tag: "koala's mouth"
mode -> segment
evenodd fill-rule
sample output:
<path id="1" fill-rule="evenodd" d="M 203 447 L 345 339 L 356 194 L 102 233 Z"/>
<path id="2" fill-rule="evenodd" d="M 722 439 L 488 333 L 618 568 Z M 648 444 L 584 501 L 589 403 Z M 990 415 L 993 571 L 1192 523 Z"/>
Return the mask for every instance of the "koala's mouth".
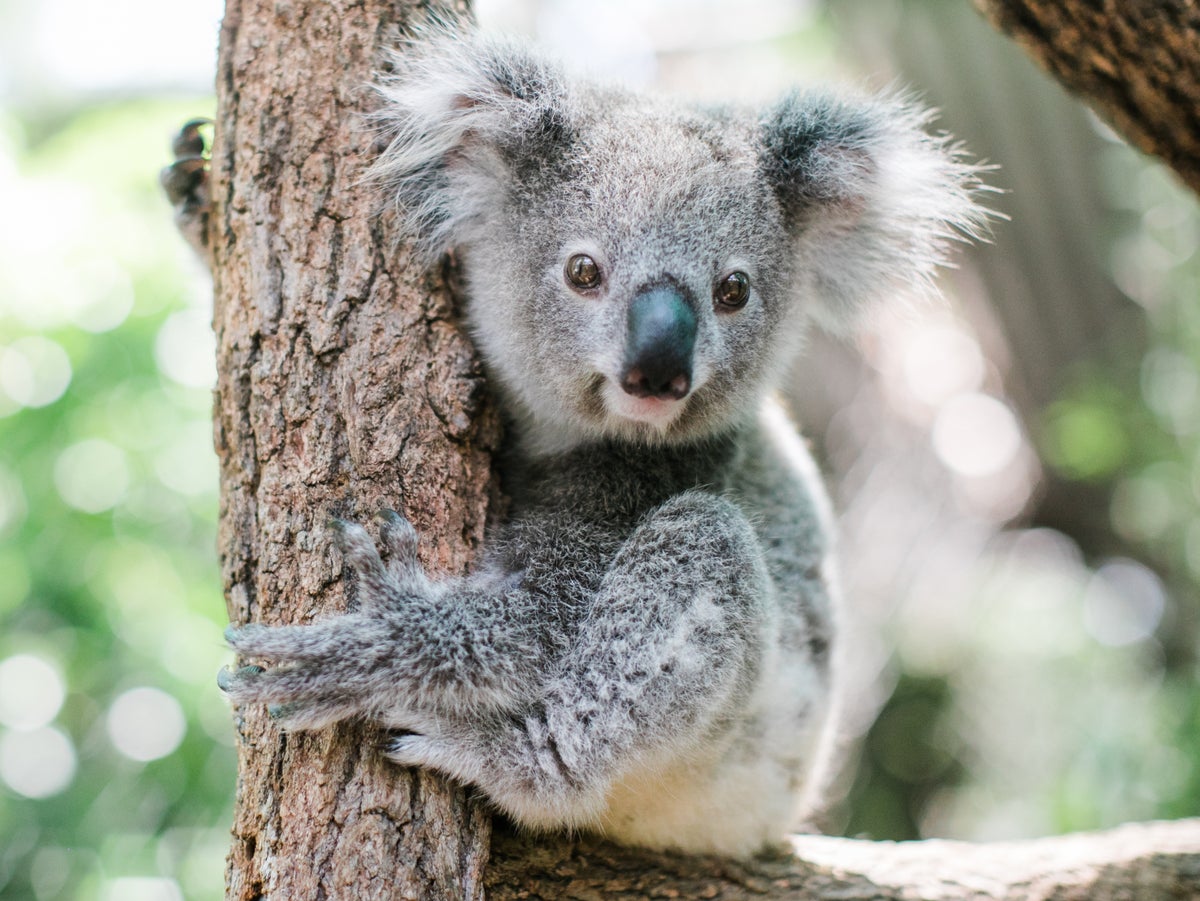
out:
<path id="1" fill-rule="evenodd" d="M 616 379 L 606 377 L 601 392 L 605 410 L 609 415 L 621 420 L 643 423 L 662 431 L 667 430 L 681 415 L 694 391 L 690 391 L 681 397 L 648 395 L 639 396 L 624 389 Z"/>

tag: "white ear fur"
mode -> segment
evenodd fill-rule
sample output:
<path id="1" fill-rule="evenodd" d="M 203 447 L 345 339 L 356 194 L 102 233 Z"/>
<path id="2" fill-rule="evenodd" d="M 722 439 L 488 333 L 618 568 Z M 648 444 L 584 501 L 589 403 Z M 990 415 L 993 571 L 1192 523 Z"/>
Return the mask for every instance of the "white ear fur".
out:
<path id="1" fill-rule="evenodd" d="M 419 255 L 428 263 L 460 241 L 465 228 L 478 217 L 508 171 L 503 152 L 518 143 L 523 135 L 546 129 L 547 117 L 562 116 L 567 89 L 559 72 L 518 42 L 482 36 L 468 26 L 434 23 L 421 27 L 413 39 L 390 56 L 391 71 L 378 77 L 377 88 L 385 103 L 371 118 L 388 145 L 368 174 L 394 201 Z"/>
<path id="2" fill-rule="evenodd" d="M 783 206 L 797 256 L 798 288 L 816 299 L 811 312 L 821 324 L 836 331 L 846 329 L 879 300 L 895 294 L 933 294 L 935 269 L 946 264 L 951 242 L 980 238 L 991 213 L 975 201 L 978 193 L 986 189 L 979 177 L 984 168 L 963 162 L 961 149 L 947 138 L 926 132 L 933 115 L 901 96 L 862 101 L 847 101 L 830 95 L 791 93 L 763 118 L 764 167 Z"/>

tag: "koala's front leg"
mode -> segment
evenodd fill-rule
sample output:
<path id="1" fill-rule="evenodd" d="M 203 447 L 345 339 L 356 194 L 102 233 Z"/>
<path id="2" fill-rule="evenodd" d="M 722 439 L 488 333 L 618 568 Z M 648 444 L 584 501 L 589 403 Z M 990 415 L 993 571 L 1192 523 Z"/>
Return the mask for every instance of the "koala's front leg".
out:
<path id="1" fill-rule="evenodd" d="M 700 739 L 746 710 L 770 635 L 769 580 L 757 538 L 742 513 L 724 499 L 695 491 L 677 496 L 647 516 L 621 548 L 581 624 L 579 634 L 542 691 L 523 711 L 497 714 L 470 721 L 456 719 L 412 724 L 420 733 L 396 738 L 389 755 L 400 763 L 433 767 L 479 786 L 510 815 L 527 826 L 595 826 L 612 784 L 649 762 L 675 755 L 684 762 Z"/>
<path id="2" fill-rule="evenodd" d="M 266 703 L 279 723 L 290 730 L 313 729 L 362 713 L 394 726 L 428 714 L 436 719 L 467 711 L 483 715 L 494 709 L 510 707 L 526 696 L 545 670 L 544 651 L 532 601 L 516 579 L 476 577 L 438 583 L 427 579 L 416 558 L 417 535 L 407 520 L 388 510 L 381 517 L 381 554 L 362 526 L 335 522 L 335 534 L 348 564 L 357 574 L 359 607 L 353 612 L 311 625 L 274 627 L 252 624 L 227 630 L 227 641 L 242 656 L 278 662 L 271 670 L 252 665 L 219 674 L 219 684 L 235 703 Z"/>

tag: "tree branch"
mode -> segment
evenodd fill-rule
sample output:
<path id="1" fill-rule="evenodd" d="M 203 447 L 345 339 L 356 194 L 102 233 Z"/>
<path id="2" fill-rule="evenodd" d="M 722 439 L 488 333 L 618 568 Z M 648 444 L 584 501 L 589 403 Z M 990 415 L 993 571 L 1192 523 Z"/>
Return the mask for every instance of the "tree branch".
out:
<path id="1" fill-rule="evenodd" d="M 1078 94 L 1139 149 L 1162 158 L 1190 188 L 1200 193 L 1200 6 L 1189 0 L 973 0 L 977 8 L 997 27 L 1012 36 L 1037 62 L 1071 91 Z"/>
<path id="2" fill-rule="evenodd" d="M 709 858 L 693 858 L 621 848 L 592 839 L 557 842 L 519 837 L 497 828 L 486 883 L 489 901 L 580 899 L 618 901 L 659 898 L 778 901 L 884 901 L 919 898 L 928 901 L 1066 899 L 1094 901 L 1188 899 L 1200 897 L 1200 819 L 1125 825 L 1114 830 L 1024 841 L 980 844 L 937 840 L 897 843 L 799 835 L 792 838 L 794 853 L 742 863 Z"/>

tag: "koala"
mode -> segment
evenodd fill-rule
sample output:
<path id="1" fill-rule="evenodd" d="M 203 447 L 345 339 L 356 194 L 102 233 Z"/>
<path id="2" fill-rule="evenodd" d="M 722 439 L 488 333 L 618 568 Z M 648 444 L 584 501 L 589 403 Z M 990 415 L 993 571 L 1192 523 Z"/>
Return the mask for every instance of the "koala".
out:
<path id="1" fill-rule="evenodd" d="M 978 172 L 946 137 L 927 134 L 929 115 L 901 97 L 846 99 L 831 91 L 794 91 L 766 108 L 691 105 L 573 77 L 522 44 L 455 27 L 428 32 L 394 56 L 375 118 L 387 142 L 372 172 L 426 266 L 452 250 L 461 272 L 467 323 L 507 417 L 509 446 L 500 473 L 511 504 L 472 574 L 455 578 L 430 576 L 418 565 L 414 528 L 393 511 L 380 514 L 378 544 L 361 525 L 336 521 L 331 529 L 357 579 L 357 607 L 309 626 L 231 626 L 226 638 L 240 658 L 271 663 L 222 670 L 219 686 L 238 705 L 264 704 L 285 730 L 315 730 L 354 716 L 390 729 L 386 755 L 401 765 L 431 768 L 476 787 L 521 827 L 594 831 L 626 844 L 743 857 L 771 845 L 819 802 L 837 707 L 838 597 L 830 506 L 809 451 L 771 396 L 813 323 L 844 330 L 881 298 L 929 285 L 953 240 L 976 236 L 986 215 L 977 204 Z"/>

